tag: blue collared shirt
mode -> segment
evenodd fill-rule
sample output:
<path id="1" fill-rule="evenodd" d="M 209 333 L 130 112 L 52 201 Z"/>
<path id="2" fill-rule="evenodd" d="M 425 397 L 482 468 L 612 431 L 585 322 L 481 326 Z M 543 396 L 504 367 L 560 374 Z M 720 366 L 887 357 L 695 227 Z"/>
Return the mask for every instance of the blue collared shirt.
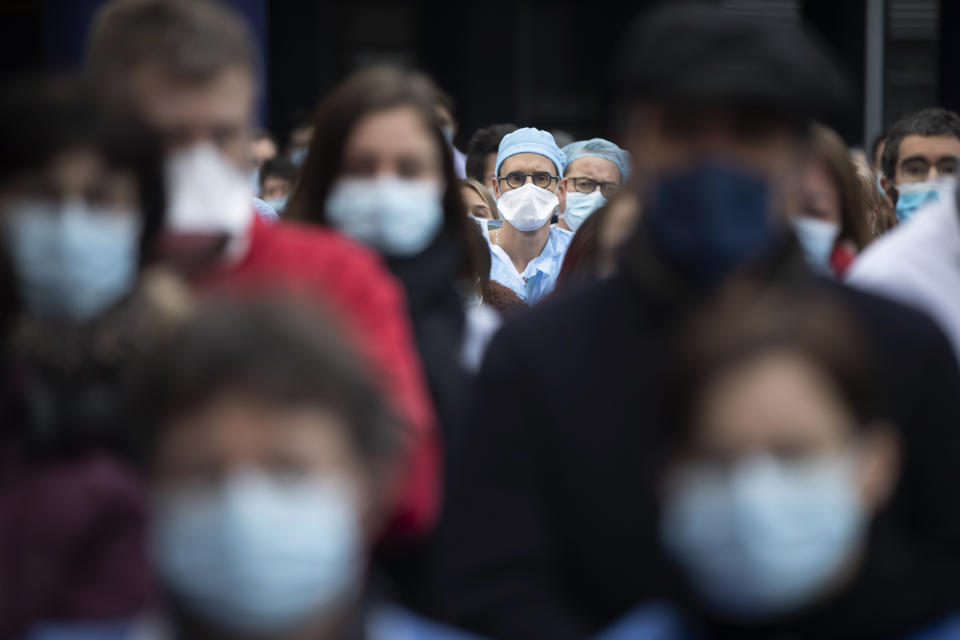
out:
<path id="1" fill-rule="evenodd" d="M 551 227 L 547 243 L 539 255 L 529 262 L 523 273 L 519 273 L 507 253 L 500 247 L 496 245 L 487 237 L 491 252 L 491 266 L 490 279 L 498 282 L 510 288 L 523 300 L 532 306 L 553 290 L 568 247 L 573 236 L 572 232 L 556 227 Z"/>

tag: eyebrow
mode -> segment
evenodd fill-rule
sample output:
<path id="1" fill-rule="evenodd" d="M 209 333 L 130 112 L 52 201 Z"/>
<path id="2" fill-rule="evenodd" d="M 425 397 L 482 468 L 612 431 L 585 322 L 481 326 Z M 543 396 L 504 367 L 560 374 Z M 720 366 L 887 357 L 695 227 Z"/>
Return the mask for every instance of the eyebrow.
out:
<path id="1" fill-rule="evenodd" d="M 922 160 L 931 163 L 930 156 L 916 154 L 905 158 L 901 162 L 901 164 L 909 162 L 915 160 Z M 935 157 L 937 158 L 931 162 L 934 162 L 938 162 L 945 159 L 956 159 L 960 158 L 960 156 L 953 154 L 946 154 Z"/>

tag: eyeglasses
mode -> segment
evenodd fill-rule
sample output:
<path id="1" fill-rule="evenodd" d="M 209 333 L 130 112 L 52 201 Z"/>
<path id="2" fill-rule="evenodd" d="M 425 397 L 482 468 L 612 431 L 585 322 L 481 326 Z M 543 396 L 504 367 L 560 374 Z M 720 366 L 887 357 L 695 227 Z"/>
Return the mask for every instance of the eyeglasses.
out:
<path id="1" fill-rule="evenodd" d="M 935 166 L 939 176 L 956 176 L 960 167 L 960 158 L 953 156 L 946 156 L 941 158 L 932 164 L 924 158 L 918 157 L 907 158 L 900 166 L 902 173 L 908 180 L 915 181 L 922 181 L 926 179 L 929 174 L 931 166 Z"/>
<path id="2" fill-rule="evenodd" d="M 541 188 L 548 188 L 554 180 L 559 180 L 561 177 L 552 175 L 544 171 L 528 174 L 517 172 L 512 172 L 503 177 L 499 177 L 497 181 L 505 181 L 512 190 L 521 187 L 526 183 L 528 178 L 531 178 L 534 185 Z"/>
<path id="3" fill-rule="evenodd" d="M 620 184 L 612 182 L 601 182 L 585 177 L 577 177 L 569 179 L 573 186 L 575 191 L 582 193 L 593 193 L 599 185 L 601 193 L 605 198 L 609 198 L 618 193 L 621 188 Z"/>

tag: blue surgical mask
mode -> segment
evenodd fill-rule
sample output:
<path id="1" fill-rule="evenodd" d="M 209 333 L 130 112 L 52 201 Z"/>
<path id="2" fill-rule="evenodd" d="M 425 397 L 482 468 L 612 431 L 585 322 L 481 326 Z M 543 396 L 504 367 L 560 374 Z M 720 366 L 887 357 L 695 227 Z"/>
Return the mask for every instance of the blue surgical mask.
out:
<path id="1" fill-rule="evenodd" d="M 303 165 L 309 149 L 305 146 L 300 147 L 297 147 L 291 150 L 289 156 L 290 161 L 296 168 L 300 169 Z"/>
<path id="2" fill-rule="evenodd" d="M 831 273 L 830 260 L 836 240 L 840 231 L 839 227 L 836 223 L 803 216 L 795 216 L 790 218 L 790 223 L 794 230 L 808 264 L 814 271 L 822 274 Z"/>
<path id="3" fill-rule="evenodd" d="M 853 457 L 840 455 L 799 462 L 782 462 L 764 457 L 744 459 L 723 470 L 706 465 L 692 465 L 677 476 L 667 492 L 661 523 L 662 542 L 685 571 L 690 582 L 710 609 L 740 618 L 758 618 L 786 613 L 813 602 L 855 555 L 864 540 L 868 518 L 858 494 Z"/>
<path id="4" fill-rule="evenodd" d="M 14 268 L 22 296 L 28 309 L 37 315 L 83 321 L 91 319 L 104 311 L 131 291 L 136 283 L 139 263 L 140 219 L 135 213 L 94 207 L 82 200 L 71 200 L 60 203 L 49 201 L 25 201 L 11 207 L 3 214 L 4 237 Z"/>
<path id="5" fill-rule="evenodd" d="M 941 196 L 956 186 L 954 182 L 947 180 L 940 180 L 917 183 L 908 183 L 897 186 L 898 197 L 896 205 L 896 216 L 900 222 L 904 222 L 913 217 L 918 210 L 931 203 L 940 200 Z"/>
<path id="6" fill-rule="evenodd" d="M 282 214 L 284 210 L 288 200 L 288 196 L 283 196 L 278 198 L 270 199 L 264 201 L 279 214 Z"/>
<path id="7" fill-rule="evenodd" d="M 562 216 L 567 225 L 575 232 L 587 217 L 606 204 L 606 200 L 598 190 L 587 194 L 576 192 L 568 192 L 566 196 L 566 207 Z"/>
<path id="8" fill-rule="evenodd" d="M 738 267 L 770 250 L 782 236 L 782 231 L 768 216 L 768 190 L 764 181 L 730 165 L 715 161 L 706 161 L 687 171 L 666 176 L 658 182 L 644 206 L 643 222 L 655 249 L 664 260 L 693 279 L 705 285 L 714 285 Z"/>
<path id="9" fill-rule="evenodd" d="M 454 138 L 454 130 L 450 127 L 442 127 L 441 130 L 444 138 L 448 145 L 452 146 Z"/>
<path id="10" fill-rule="evenodd" d="M 297 480 L 282 480 L 254 472 L 239 472 L 229 477 L 221 486 L 171 490 L 158 497 L 151 524 L 150 547 L 153 563 L 164 586 L 195 615 L 224 630 L 254 635 L 282 633 L 294 628 L 341 601 L 356 587 L 362 572 L 362 536 L 356 505 L 346 484 L 337 478 L 315 477 Z"/>
<path id="11" fill-rule="evenodd" d="M 326 202 L 326 214 L 330 224 L 345 234 L 389 256 L 413 256 L 424 250 L 437 236 L 443 225 L 444 212 L 441 199 L 442 191 L 438 183 L 431 181 L 401 179 L 396 177 L 376 178 L 342 178 L 334 184 Z"/>

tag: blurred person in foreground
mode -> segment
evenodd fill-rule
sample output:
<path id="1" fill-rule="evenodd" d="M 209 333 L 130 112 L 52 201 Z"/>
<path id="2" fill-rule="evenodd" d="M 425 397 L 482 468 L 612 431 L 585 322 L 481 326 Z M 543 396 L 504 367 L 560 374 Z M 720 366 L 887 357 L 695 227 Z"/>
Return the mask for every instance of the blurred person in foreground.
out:
<path id="1" fill-rule="evenodd" d="M 937 321 L 950 338 L 956 357 L 960 361 L 960 209 L 956 190 L 945 194 L 923 208 L 915 221 L 900 225 L 875 242 L 852 266 L 847 281 L 853 286 L 887 296 L 924 311 Z"/>
<path id="2" fill-rule="evenodd" d="M 152 344 L 177 321 L 180 289 L 158 274 L 141 278 L 164 218 L 164 188 L 161 151 L 153 139 L 133 124 L 105 119 L 96 111 L 88 92 L 72 78 L 23 80 L 0 90 L 0 145 L 5 151 L 0 162 L 0 261 L 6 266 L 3 289 L 16 294 L 15 311 L 3 326 L 0 366 L 0 550 L 0 638 L 17 637 L 38 622 L 101 619 L 127 615 L 144 605 L 150 593 L 143 548 L 145 508 L 141 481 L 130 462 L 136 436 L 130 431 L 125 400 L 130 381 Z"/>
<path id="3" fill-rule="evenodd" d="M 318 108 L 314 132 L 298 186 L 291 200 L 288 213 L 297 219 L 329 226 L 378 252 L 404 287 L 417 342 L 443 430 L 449 435 L 459 430 L 473 375 L 487 341 L 499 322 L 493 310 L 475 303 L 480 292 L 478 264 L 483 246 L 470 241 L 468 234 L 477 235 L 474 224 L 466 215 L 450 154 L 432 104 L 435 87 L 426 75 L 380 66 L 353 75 L 331 92 Z"/>
<path id="4" fill-rule="evenodd" d="M 822 125 L 813 125 L 810 157 L 802 173 L 801 197 L 799 206 L 790 217 L 790 222 L 810 267 L 814 272 L 842 277 L 856 255 L 866 247 L 872 239 L 868 226 L 867 210 L 856 174 L 856 165 L 851 160 L 845 144 L 835 132 Z"/>
<path id="5" fill-rule="evenodd" d="M 558 224 L 560 228 L 576 232 L 582 223 L 595 211 L 603 206 L 620 191 L 629 177 L 630 169 L 629 154 L 610 141 L 598 138 L 588 140 L 578 141 L 565 146 L 562 150 L 568 161 L 563 174 L 568 184 L 566 205 Z"/>
<path id="6" fill-rule="evenodd" d="M 128 622 L 128 626 L 48 627 L 40 638 L 101 637 L 159 640 L 168 638 L 379 639 L 452 639 L 466 637 L 418 618 L 385 600 L 367 575 L 370 551 L 393 511 L 397 474 L 403 472 L 404 424 L 397 420 L 357 354 L 344 343 L 338 325 L 313 309 L 278 298 L 255 301 L 220 300 L 201 307 L 160 349 L 143 375 L 138 420 L 150 483 L 149 555 L 159 583 L 160 603 L 149 614 Z"/>
<path id="7" fill-rule="evenodd" d="M 503 137 L 498 152 L 494 177 L 491 182 L 502 223 L 500 227 L 488 228 L 491 263 L 490 279 L 508 287 L 527 304 L 533 305 L 552 291 L 566 251 L 573 234 L 569 231 L 551 225 L 552 217 L 564 210 L 568 182 L 562 177 L 566 159 L 549 132 L 533 128 L 521 128 Z"/>
<path id="8" fill-rule="evenodd" d="M 291 289 L 327 304 L 347 329 L 348 335 L 358 344 L 400 415 L 409 423 L 408 465 L 402 481 L 405 497 L 398 504 L 394 532 L 414 534 L 429 526 L 434 517 L 438 487 L 438 448 L 433 411 L 413 346 L 402 291 L 374 255 L 331 232 L 283 223 L 267 225 L 254 214 L 243 169 L 247 156 L 259 67 L 253 40 L 241 18 L 226 6 L 211 0 L 114 0 L 102 6 L 93 24 L 85 68 L 104 100 L 113 108 L 133 110 L 160 135 L 167 151 L 168 207 L 162 250 L 164 262 L 180 266 L 198 289 Z"/>
<path id="9" fill-rule="evenodd" d="M 511 123 L 489 125 L 476 130 L 468 142 L 465 165 L 466 178 L 479 181 L 493 195 L 492 180 L 495 176 L 495 169 L 499 145 L 505 135 L 514 131 L 519 127 Z"/>
<path id="10" fill-rule="evenodd" d="M 924 206 L 935 201 L 948 198 L 956 186 L 960 168 L 960 115 L 942 108 L 927 108 L 904 116 L 891 127 L 885 140 L 882 156 L 883 176 L 883 185 L 890 200 L 894 204 L 898 221 L 902 223 L 910 219 Z"/>
<path id="11" fill-rule="evenodd" d="M 844 102 L 845 85 L 822 47 L 802 30 L 729 13 L 713 5 L 672 4 L 642 18 L 627 34 L 617 68 L 621 105 L 627 118 L 624 140 L 633 160 L 641 212 L 634 231 L 623 246 L 617 272 L 612 277 L 556 297 L 505 325 L 491 343 L 479 377 L 461 456 L 451 460 L 440 554 L 438 591 L 450 619 L 498 639 L 582 639 L 600 630 L 638 604 L 671 593 L 671 573 L 658 546 L 656 472 L 664 454 L 660 405 L 669 357 L 666 345 L 687 315 L 694 312 L 724 283 L 748 276 L 763 285 L 822 295 L 845 308 L 866 336 L 867 348 L 874 352 L 880 396 L 903 444 L 905 466 L 890 499 L 876 516 L 921 551 L 902 580 L 891 578 L 874 586 L 892 597 L 903 595 L 905 583 L 916 598 L 935 600 L 944 587 L 931 578 L 957 566 L 960 547 L 960 510 L 945 507 L 960 479 L 960 373 L 944 336 L 926 315 L 811 274 L 786 220 L 800 198 L 800 177 L 809 153 L 810 117 L 825 117 Z"/>
<path id="12" fill-rule="evenodd" d="M 844 310 L 817 297 L 747 289 L 727 292 L 681 332 L 674 364 L 670 366 L 665 405 L 667 460 L 661 475 L 660 541 L 684 575 L 685 591 L 667 616 L 661 606 L 644 607 L 603 639 L 647 637 L 659 626 L 659 638 L 715 640 L 788 637 L 798 639 L 951 638 L 960 632 L 960 618 L 952 590 L 953 568 L 944 566 L 939 576 L 923 575 L 924 581 L 938 580 L 941 592 L 915 600 L 883 586 L 911 575 L 915 554 L 920 553 L 875 518 L 896 486 L 901 451 L 895 429 L 885 415 L 863 339 Z"/>

